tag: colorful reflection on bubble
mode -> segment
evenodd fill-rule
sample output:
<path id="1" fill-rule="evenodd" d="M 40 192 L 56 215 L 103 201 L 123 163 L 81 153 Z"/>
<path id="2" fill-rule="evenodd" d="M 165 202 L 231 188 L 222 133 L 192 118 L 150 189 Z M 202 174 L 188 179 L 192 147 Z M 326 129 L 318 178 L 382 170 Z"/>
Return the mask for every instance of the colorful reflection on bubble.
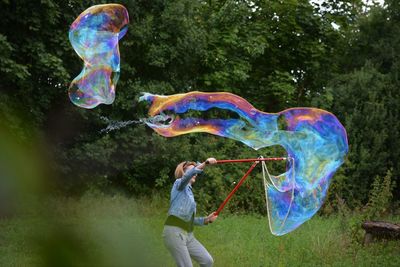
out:
<path id="1" fill-rule="evenodd" d="M 93 108 L 100 104 L 110 104 L 114 102 L 116 85 L 119 79 L 120 67 L 120 59 L 118 42 L 126 33 L 129 20 L 128 12 L 122 5 L 116 4 L 94 5 L 79 15 L 70 27 L 69 36 L 70 41 L 75 51 L 84 62 L 84 66 L 81 72 L 72 82 L 69 88 L 69 96 L 72 102 L 76 105 L 83 108 Z"/>
<path id="2" fill-rule="evenodd" d="M 295 229 L 314 215 L 322 205 L 328 189 L 332 176 L 343 162 L 348 150 L 347 134 L 344 128 L 334 115 L 324 110 L 313 108 L 292 108 L 276 113 L 267 113 L 258 110 L 244 99 L 231 93 L 216 93 L 188 92 L 190 93 L 167 96 L 155 95 L 146 93 L 139 99 L 148 105 L 148 118 L 143 119 L 147 125 L 161 135 L 168 137 L 197 132 L 205 132 L 224 137 L 235 139 L 255 149 L 276 145 L 282 146 L 286 150 L 289 160 L 287 164 L 286 172 L 278 176 L 273 176 L 273 185 L 268 185 L 266 189 L 268 205 L 268 213 L 271 231 L 275 235 L 283 235 Z M 191 110 L 205 111 L 213 108 L 214 112 L 221 111 L 221 119 L 216 116 L 210 119 L 198 118 L 186 116 Z M 223 118 L 222 113 L 227 111 L 237 113 L 237 118 Z"/>

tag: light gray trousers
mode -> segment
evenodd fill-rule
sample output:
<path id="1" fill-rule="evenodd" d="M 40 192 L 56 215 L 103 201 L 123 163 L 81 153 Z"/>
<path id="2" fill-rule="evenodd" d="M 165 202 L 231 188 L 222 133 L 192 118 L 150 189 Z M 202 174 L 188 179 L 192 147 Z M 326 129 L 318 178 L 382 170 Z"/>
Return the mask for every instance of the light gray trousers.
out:
<path id="1" fill-rule="evenodd" d="M 165 245 L 172 255 L 178 267 L 193 267 L 191 259 L 192 257 L 200 266 L 205 267 L 211 267 L 213 264 L 213 259 L 209 253 L 201 243 L 194 237 L 193 233 L 188 233 L 184 230 L 178 227 L 164 225 L 163 235 L 164 243 Z"/>

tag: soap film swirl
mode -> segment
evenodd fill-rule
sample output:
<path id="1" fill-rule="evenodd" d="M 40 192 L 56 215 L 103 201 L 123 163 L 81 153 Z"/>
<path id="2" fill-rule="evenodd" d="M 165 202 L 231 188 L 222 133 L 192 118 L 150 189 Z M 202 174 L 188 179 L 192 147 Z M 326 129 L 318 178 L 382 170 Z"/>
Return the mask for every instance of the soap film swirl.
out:
<path id="1" fill-rule="evenodd" d="M 324 110 L 313 108 L 292 108 L 276 113 L 267 113 L 256 109 L 244 99 L 234 94 L 222 92 L 209 93 L 199 92 L 189 92 L 189 93 L 166 96 L 144 93 L 138 100 L 147 104 L 149 117 L 143 119 L 147 125 L 159 134 L 166 137 L 171 137 L 189 133 L 204 132 L 240 141 L 256 150 L 265 147 L 276 145 L 282 146 L 286 150 L 288 159 L 285 173 L 271 177 L 273 183 L 266 186 L 266 193 L 269 223 L 271 231 L 274 235 L 283 235 L 292 231 L 311 218 L 320 208 L 325 198 L 332 176 L 343 162 L 348 150 L 348 143 L 346 130 L 334 115 Z M 205 111 L 212 108 L 231 111 L 236 113 L 238 118 L 222 119 L 224 118 L 207 119 L 190 117 L 180 118 L 190 110 Z"/>
<path id="2" fill-rule="evenodd" d="M 72 102 L 76 105 L 83 108 L 93 108 L 102 103 L 107 104 L 114 103 L 116 86 L 119 78 L 120 68 L 120 56 L 119 52 L 118 41 L 126 34 L 129 21 L 129 16 L 127 10 L 122 5 L 116 4 L 105 4 L 90 7 L 78 16 L 75 21 L 71 24 L 69 32 L 69 39 L 75 51 L 84 62 L 83 68 L 81 72 L 71 83 L 69 90 L 69 96 Z"/>

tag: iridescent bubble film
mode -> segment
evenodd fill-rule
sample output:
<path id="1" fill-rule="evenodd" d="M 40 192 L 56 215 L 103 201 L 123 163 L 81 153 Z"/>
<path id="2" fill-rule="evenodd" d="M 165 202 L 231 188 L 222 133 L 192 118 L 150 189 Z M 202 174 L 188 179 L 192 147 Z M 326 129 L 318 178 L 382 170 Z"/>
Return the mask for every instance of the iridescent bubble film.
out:
<path id="1" fill-rule="evenodd" d="M 72 102 L 79 107 L 88 108 L 93 108 L 102 103 L 107 104 L 113 103 L 115 96 L 116 85 L 119 78 L 120 68 L 120 59 L 118 42 L 126 33 L 129 20 L 128 11 L 121 5 L 115 4 L 100 5 L 92 6 L 79 15 L 70 27 L 69 36 L 70 41 L 75 51 L 84 62 L 83 70 L 72 82 L 69 89 L 69 96 Z"/>
<path id="2" fill-rule="evenodd" d="M 282 235 L 292 231 L 309 219 L 317 212 L 323 203 L 332 177 L 335 172 L 343 162 L 348 150 L 347 134 L 343 126 L 334 115 L 324 110 L 313 108 L 292 108 L 276 113 L 268 113 L 258 110 L 243 98 L 230 93 L 216 93 L 188 92 L 190 93 L 167 96 L 155 95 L 146 93 L 140 98 L 140 102 L 148 104 L 148 118 L 143 119 L 147 125 L 161 135 L 168 137 L 197 132 L 203 132 L 234 139 L 240 141 L 256 150 L 265 147 L 276 145 L 282 146 L 286 150 L 288 158 L 286 172 L 277 176 L 271 177 L 272 183 L 266 186 L 266 194 L 268 206 L 268 213 L 271 231 L 275 235 Z M 220 110 L 221 118 L 217 116 L 207 119 L 203 118 L 200 111 L 206 111 L 212 109 L 217 115 Z M 236 118 L 232 116 L 226 118 L 227 112 L 236 114 Z M 200 114 L 197 118 L 189 114 Z"/>

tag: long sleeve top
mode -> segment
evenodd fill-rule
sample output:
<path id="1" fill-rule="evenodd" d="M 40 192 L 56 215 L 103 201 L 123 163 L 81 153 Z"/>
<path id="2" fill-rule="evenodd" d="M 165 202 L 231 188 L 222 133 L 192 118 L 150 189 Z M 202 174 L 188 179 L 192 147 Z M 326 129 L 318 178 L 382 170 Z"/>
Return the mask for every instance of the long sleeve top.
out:
<path id="1" fill-rule="evenodd" d="M 205 217 L 196 217 L 196 204 L 192 190 L 192 187 L 189 183 L 190 179 L 196 174 L 202 173 L 202 170 L 196 168 L 196 167 L 189 170 L 180 178 L 176 179 L 171 191 L 170 207 L 167 215 L 173 215 L 187 222 L 191 221 L 194 215 L 194 225 L 204 225 Z"/>

